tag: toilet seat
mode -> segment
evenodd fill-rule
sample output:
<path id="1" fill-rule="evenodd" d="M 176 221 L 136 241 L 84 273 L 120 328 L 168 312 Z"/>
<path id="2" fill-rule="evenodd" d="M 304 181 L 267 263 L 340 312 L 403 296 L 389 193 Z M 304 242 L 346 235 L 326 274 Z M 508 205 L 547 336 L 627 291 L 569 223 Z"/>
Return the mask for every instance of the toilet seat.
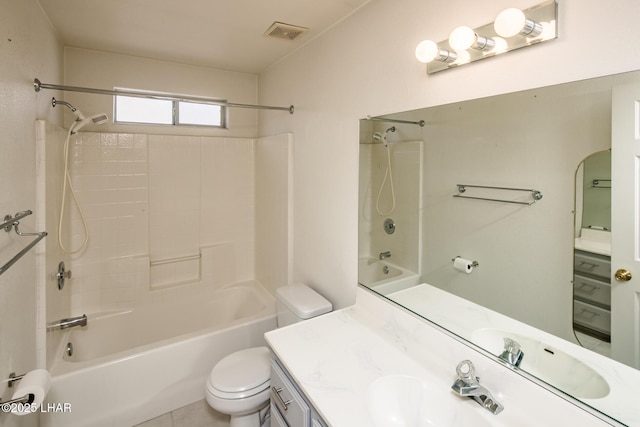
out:
<path id="1" fill-rule="evenodd" d="M 210 374 L 207 381 L 207 388 L 208 392 L 222 399 L 242 399 L 250 397 L 263 392 L 269 388 L 270 382 L 270 351 L 265 347 L 255 347 L 236 352 L 227 356 L 215 365 Z"/>

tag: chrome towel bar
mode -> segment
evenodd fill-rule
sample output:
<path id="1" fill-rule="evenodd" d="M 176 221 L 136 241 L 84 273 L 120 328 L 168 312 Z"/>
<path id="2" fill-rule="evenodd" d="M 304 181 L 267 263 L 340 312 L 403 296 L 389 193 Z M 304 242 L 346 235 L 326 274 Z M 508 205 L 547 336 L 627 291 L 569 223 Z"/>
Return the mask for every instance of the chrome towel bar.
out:
<path id="1" fill-rule="evenodd" d="M 526 189 L 505 187 L 489 186 L 475 185 L 461 184 L 457 184 L 458 194 L 453 195 L 453 197 L 462 198 L 481 200 L 491 201 L 515 204 L 521 204 L 530 206 L 543 197 L 542 193 L 540 191 L 532 189 Z M 526 192 L 531 193 L 532 201 L 522 201 L 493 198 L 482 197 L 463 195 L 466 191 L 467 188 L 475 188 L 499 190 Z"/>
<path id="2" fill-rule="evenodd" d="M 19 223 L 22 218 L 32 214 L 32 210 L 28 210 L 24 211 L 21 211 L 15 214 L 15 216 L 7 215 L 5 216 L 2 224 L 0 224 L 0 228 L 3 228 L 8 234 L 13 227 L 19 236 L 35 236 L 36 238 L 7 262 L 0 267 L 0 274 L 3 274 L 7 270 L 48 234 L 46 231 L 33 233 L 24 233 L 19 230 Z"/>

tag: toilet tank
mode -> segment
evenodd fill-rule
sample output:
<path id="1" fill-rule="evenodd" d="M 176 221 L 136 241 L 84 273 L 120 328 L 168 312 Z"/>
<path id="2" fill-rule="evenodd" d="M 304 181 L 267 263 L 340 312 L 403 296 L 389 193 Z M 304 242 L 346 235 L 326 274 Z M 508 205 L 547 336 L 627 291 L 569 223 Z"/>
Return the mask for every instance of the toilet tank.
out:
<path id="1" fill-rule="evenodd" d="M 303 284 L 295 284 L 289 286 L 281 287 L 276 290 L 277 309 L 277 319 L 278 327 L 282 327 L 321 315 L 332 311 L 332 304 L 319 294 L 309 287 Z"/>

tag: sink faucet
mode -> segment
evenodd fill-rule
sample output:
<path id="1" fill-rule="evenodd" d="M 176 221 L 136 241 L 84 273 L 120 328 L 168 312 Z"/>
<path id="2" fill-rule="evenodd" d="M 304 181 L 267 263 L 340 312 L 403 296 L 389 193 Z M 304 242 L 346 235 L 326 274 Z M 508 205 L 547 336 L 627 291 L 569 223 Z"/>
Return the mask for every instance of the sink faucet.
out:
<path id="1" fill-rule="evenodd" d="M 456 370 L 458 377 L 452 386 L 452 388 L 459 396 L 472 398 L 484 408 L 490 411 L 495 415 L 502 411 L 504 407 L 494 399 L 489 391 L 479 383 L 479 378 L 475 376 L 475 368 L 471 361 L 464 360 L 457 365 Z"/>
<path id="2" fill-rule="evenodd" d="M 504 337 L 504 350 L 498 357 L 503 361 L 510 365 L 515 367 L 519 367 L 521 363 L 525 353 L 521 350 L 520 345 L 517 341 Z"/>
<path id="3" fill-rule="evenodd" d="M 82 314 L 84 315 L 75 317 L 62 319 L 58 321 L 51 322 L 47 324 L 47 331 L 50 331 L 60 329 L 65 329 L 77 326 L 87 326 L 87 318 L 86 314 Z"/>
<path id="4" fill-rule="evenodd" d="M 392 255 L 390 251 L 384 251 L 386 252 L 381 252 L 379 255 L 379 259 L 382 260 L 386 259 L 387 258 L 391 257 L 391 255 Z"/>

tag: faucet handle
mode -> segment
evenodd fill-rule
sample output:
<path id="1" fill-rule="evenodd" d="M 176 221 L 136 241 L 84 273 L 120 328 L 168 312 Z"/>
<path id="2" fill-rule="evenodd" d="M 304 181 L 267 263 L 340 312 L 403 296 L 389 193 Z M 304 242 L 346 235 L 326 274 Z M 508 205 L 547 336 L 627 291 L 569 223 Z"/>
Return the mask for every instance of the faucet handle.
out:
<path id="1" fill-rule="evenodd" d="M 473 364 L 470 360 L 463 360 L 458 364 L 456 368 L 456 372 L 458 376 L 458 379 L 462 381 L 465 385 L 470 386 L 477 385 L 479 382 L 479 378 L 477 378 L 475 372 L 475 368 Z"/>
<path id="2" fill-rule="evenodd" d="M 513 340 L 510 338 L 505 337 L 503 338 L 504 342 L 504 349 L 510 353 L 515 354 L 517 354 L 520 349 L 520 345 L 517 341 Z"/>
<path id="3" fill-rule="evenodd" d="M 499 356 L 500 359 L 515 367 L 519 367 L 522 361 L 524 354 L 519 343 L 511 338 L 504 337 L 504 350 Z"/>

